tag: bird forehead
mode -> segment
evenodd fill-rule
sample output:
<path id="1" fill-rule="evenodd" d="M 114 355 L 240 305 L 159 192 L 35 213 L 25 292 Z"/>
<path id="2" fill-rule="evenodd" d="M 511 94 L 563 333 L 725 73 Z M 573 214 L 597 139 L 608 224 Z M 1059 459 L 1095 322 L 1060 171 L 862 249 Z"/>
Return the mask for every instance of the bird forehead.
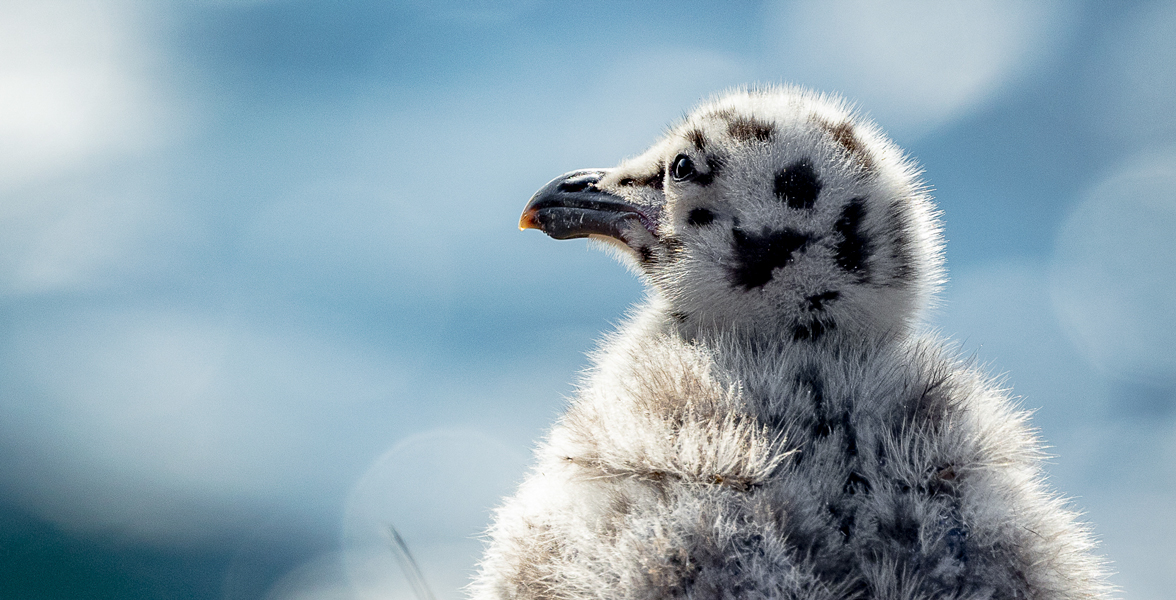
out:
<path id="1" fill-rule="evenodd" d="M 743 140 L 762 139 L 776 133 L 789 133 L 812 129 L 815 123 L 822 120 L 837 122 L 849 117 L 844 111 L 832 110 L 828 104 L 814 103 L 796 95 L 782 92 L 759 94 L 733 94 L 697 109 L 687 117 L 686 123 L 725 133 L 731 138 Z"/>
<path id="2" fill-rule="evenodd" d="M 830 153 L 832 142 L 836 141 L 820 119 L 778 119 L 768 115 L 745 114 L 734 110 L 722 110 L 717 112 L 708 112 L 690 119 L 680 127 L 674 136 L 679 141 L 673 149 L 667 148 L 669 154 L 684 152 L 717 157 L 726 162 L 739 162 L 753 169 L 771 167 L 781 160 L 798 159 L 810 155 L 817 159 Z"/>

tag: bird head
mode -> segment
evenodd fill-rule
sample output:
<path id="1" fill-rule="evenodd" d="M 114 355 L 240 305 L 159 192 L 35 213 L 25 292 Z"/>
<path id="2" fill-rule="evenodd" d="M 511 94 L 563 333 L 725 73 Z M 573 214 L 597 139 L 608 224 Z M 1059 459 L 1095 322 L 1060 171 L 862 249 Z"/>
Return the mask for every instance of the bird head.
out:
<path id="1" fill-rule="evenodd" d="M 614 168 L 577 170 L 552 180 L 532 197 L 520 220 L 520 227 L 539 229 L 556 239 L 589 237 L 617 247 L 666 304 L 668 315 L 688 331 L 751 334 L 821 345 L 857 341 L 863 336 L 905 335 L 941 280 L 941 235 L 934 208 L 912 162 L 871 123 L 859 118 L 842 100 L 792 87 L 736 91 L 700 106 L 648 150 Z"/>

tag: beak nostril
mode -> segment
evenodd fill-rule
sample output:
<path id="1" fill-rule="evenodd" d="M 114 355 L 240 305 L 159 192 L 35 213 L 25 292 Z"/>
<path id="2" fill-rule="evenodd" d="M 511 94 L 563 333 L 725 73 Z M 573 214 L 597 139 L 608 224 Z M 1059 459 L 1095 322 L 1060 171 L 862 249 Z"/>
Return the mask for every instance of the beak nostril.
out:
<path id="1" fill-rule="evenodd" d="M 558 190 L 562 192 L 571 192 L 571 193 L 584 191 L 592 185 L 592 181 L 586 181 L 583 179 L 578 180 L 568 181 L 562 183 L 558 186 Z"/>
<path id="2" fill-rule="evenodd" d="M 558 191 L 568 193 L 574 193 L 586 191 L 598 191 L 595 186 L 600 180 L 603 175 L 601 171 L 583 171 L 575 172 L 568 177 L 557 186 Z"/>

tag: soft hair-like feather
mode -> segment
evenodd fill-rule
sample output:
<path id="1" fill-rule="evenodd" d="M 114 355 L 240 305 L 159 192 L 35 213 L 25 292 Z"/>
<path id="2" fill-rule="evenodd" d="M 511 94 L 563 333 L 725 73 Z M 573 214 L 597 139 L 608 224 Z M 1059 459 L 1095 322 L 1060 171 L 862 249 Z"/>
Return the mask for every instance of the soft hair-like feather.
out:
<path id="1" fill-rule="evenodd" d="M 911 324 L 941 278 L 939 225 L 914 166 L 872 125 L 861 123 L 841 101 L 791 88 L 743 91 L 702 106 L 649 151 L 601 178 L 601 188 L 663 202 L 654 258 L 638 266 L 651 284 L 651 296 L 596 351 L 567 412 L 536 451 L 537 462 L 516 494 L 498 509 L 472 594 L 475 599 L 786 598 L 799 600 L 1060 599 L 1109 598 L 1105 567 L 1093 553 L 1091 533 L 1043 480 L 1041 445 L 1005 389 L 957 358 L 953 347 L 932 335 L 914 334 Z M 786 222 L 751 191 L 710 184 L 725 205 L 693 188 L 629 190 L 626 186 L 683 151 L 722 152 L 724 175 L 749 187 L 756 169 L 800 151 L 822 179 L 827 218 L 806 206 L 788 213 Z M 731 233 L 749 222 L 814 228 L 807 254 L 772 267 L 761 289 L 698 279 L 731 267 Z M 839 293 L 821 295 L 840 309 L 807 308 L 829 322 L 801 336 L 786 318 L 740 320 L 800 288 L 824 289 L 836 283 Z M 846 243 L 844 202 L 857 202 L 871 212 L 860 233 L 870 251 L 855 270 L 818 244 Z M 702 206 L 714 211 L 714 225 L 684 225 L 675 214 Z M 870 310 L 909 312 L 875 316 Z"/>

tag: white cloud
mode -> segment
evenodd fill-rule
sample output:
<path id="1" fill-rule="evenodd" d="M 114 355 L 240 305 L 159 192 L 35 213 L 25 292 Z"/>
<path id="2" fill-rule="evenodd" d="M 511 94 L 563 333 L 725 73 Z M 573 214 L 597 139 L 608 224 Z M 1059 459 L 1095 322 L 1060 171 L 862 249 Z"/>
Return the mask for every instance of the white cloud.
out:
<path id="1" fill-rule="evenodd" d="M 47 321 L 28 317 L 16 326 L 3 347 L 5 388 L 0 407 L 5 417 L 0 429 L 5 439 L 58 471 L 51 481 L 34 474 L 21 483 L 30 503 L 50 519 L 69 526 L 118 529 L 144 537 L 200 536 L 200 526 L 232 525 L 235 510 L 266 505 L 303 506 L 341 495 L 339 467 L 351 467 L 385 435 L 386 425 L 370 418 L 402 403 L 403 371 L 377 354 L 302 332 L 268 330 L 233 318 L 165 311 L 122 310 L 113 312 L 91 309 L 73 313 L 54 312 Z"/>
<path id="2" fill-rule="evenodd" d="M 161 201 L 154 183 L 123 171 L 120 176 L 74 177 L 48 182 L 13 193 L 0 204 L 0 295 L 21 296 L 52 292 L 116 288 L 129 273 L 157 272 L 173 257 L 178 245 L 179 215 L 172 203 Z"/>
<path id="3" fill-rule="evenodd" d="M 152 49 L 142 40 L 136 38 L 136 16 L 127 3 L 77 0 L 13 0 L 0 4 L 0 190 L 5 188 L 77 168 L 106 153 L 133 150 L 158 141 L 164 129 L 161 100 L 142 71 Z"/>
<path id="4" fill-rule="evenodd" d="M 175 224 L 174 207 L 160 199 L 164 175 L 145 152 L 159 148 L 178 134 L 180 111 L 155 74 L 160 56 L 151 37 L 156 25 L 150 6 L 115 0 L 17 0 L 0 3 L 0 198 L 0 295 L 20 295 L 114 287 L 119 275 L 138 270 L 156 270 L 167 252 L 144 248 Z"/>
<path id="5" fill-rule="evenodd" d="M 856 101 L 888 129 L 916 135 L 949 122 L 984 104 L 1012 81 L 1036 68 L 1049 56 L 1066 29 L 1073 6 L 1058 2 L 1019 2 L 1015 0 L 991 0 L 983 2 L 937 2 L 933 0 L 911 0 L 884 3 L 865 0 L 841 0 L 830 2 L 777 2 L 771 12 L 766 36 L 776 46 L 780 73 L 802 84 L 843 94 Z"/>
<path id="6" fill-rule="evenodd" d="M 1061 226 L 1055 246 L 1052 277 L 1054 305 L 1074 340 L 1093 364 L 1119 376 L 1153 378 L 1176 383 L 1176 312 L 1176 239 L 1176 152 L 1139 156 L 1094 186 Z"/>

